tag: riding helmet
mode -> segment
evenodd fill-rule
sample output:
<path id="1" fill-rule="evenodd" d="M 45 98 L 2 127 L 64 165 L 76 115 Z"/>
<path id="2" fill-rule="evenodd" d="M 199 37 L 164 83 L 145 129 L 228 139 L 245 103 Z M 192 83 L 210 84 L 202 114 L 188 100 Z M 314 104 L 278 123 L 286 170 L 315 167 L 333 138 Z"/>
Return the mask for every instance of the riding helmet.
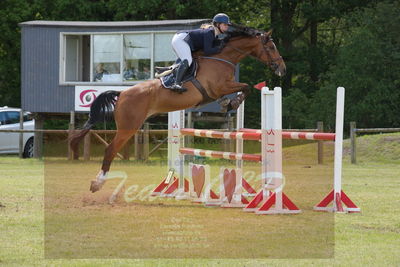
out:
<path id="1" fill-rule="evenodd" d="M 219 14 L 215 15 L 213 19 L 213 23 L 221 23 L 230 24 L 230 21 L 229 16 L 224 13 L 217 13 Z"/>

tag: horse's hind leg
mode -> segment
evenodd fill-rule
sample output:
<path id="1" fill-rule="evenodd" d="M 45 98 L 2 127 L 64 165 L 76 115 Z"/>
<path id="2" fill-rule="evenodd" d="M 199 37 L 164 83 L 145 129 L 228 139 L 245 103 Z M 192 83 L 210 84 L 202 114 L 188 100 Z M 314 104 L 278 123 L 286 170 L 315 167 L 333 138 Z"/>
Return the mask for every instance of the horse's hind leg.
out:
<path id="1" fill-rule="evenodd" d="M 95 192 L 101 189 L 105 182 L 107 177 L 107 174 L 110 168 L 111 163 L 117 154 L 123 147 L 132 136 L 137 132 L 137 128 L 130 130 L 118 130 L 114 138 L 111 143 L 107 146 L 103 160 L 102 167 L 95 180 L 91 181 L 90 191 L 94 193 Z"/>
<path id="2" fill-rule="evenodd" d="M 137 131 L 141 126 L 146 118 L 146 112 L 135 112 L 138 110 L 142 110 L 140 104 L 138 104 L 135 109 L 130 106 L 127 107 L 130 108 L 130 112 L 121 112 L 117 113 L 115 117 L 117 124 L 118 129 L 116 134 L 114 138 L 110 144 L 106 148 L 101 169 L 96 178 L 96 179 L 91 182 L 90 190 L 93 192 L 100 190 L 106 180 L 108 171 L 113 160 L 117 154 L 123 147 L 127 142 Z"/>

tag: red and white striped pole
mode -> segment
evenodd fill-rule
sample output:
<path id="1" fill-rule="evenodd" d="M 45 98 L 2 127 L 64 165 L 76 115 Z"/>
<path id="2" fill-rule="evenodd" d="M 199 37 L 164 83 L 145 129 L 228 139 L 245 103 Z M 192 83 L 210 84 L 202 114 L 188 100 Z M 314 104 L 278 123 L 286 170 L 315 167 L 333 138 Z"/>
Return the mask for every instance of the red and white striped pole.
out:
<path id="1" fill-rule="evenodd" d="M 209 150 L 198 149 L 182 147 L 179 150 L 180 153 L 186 155 L 191 155 L 205 157 L 214 158 L 218 158 L 230 160 L 253 161 L 257 162 L 261 162 L 262 158 L 261 155 L 252 154 L 238 153 L 221 151 Z"/>
<path id="2" fill-rule="evenodd" d="M 212 138 L 229 139 L 244 140 L 261 140 L 262 130 L 250 129 L 242 129 L 237 132 L 224 132 L 213 130 L 193 129 L 189 128 L 185 128 L 181 130 L 182 135 L 186 135 L 203 137 Z M 335 141 L 335 133 L 324 133 L 302 132 L 282 132 L 282 139 L 293 139 L 314 140 L 318 140 Z"/>

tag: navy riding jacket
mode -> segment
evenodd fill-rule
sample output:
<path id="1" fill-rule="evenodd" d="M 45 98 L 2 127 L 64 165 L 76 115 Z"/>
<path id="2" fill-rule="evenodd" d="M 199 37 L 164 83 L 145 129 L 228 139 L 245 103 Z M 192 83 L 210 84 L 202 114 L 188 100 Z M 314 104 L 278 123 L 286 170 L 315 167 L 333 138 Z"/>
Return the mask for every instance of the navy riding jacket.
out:
<path id="1" fill-rule="evenodd" d="M 185 39 L 185 40 L 189 45 L 191 49 L 192 53 L 193 52 L 200 50 L 204 50 L 203 51 L 205 55 L 209 55 L 218 53 L 222 50 L 223 46 L 220 41 L 215 36 L 214 28 L 210 27 L 211 28 L 204 29 L 200 29 L 180 31 L 179 33 L 185 32 L 189 34 L 188 35 Z M 216 47 L 215 44 L 219 44 Z"/>

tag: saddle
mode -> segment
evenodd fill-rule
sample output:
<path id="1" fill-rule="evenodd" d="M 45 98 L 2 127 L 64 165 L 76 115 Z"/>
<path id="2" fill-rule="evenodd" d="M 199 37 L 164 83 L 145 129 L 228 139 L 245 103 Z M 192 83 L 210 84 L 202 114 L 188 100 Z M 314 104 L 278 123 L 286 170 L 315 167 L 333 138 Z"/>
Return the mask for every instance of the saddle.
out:
<path id="1" fill-rule="evenodd" d="M 196 78 L 198 67 L 198 62 L 194 59 L 191 65 L 184 75 L 182 81 L 183 83 L 191 81 L 195 87 L 199 90 L 203 97 L 203 99 L 197 106 L 203 105 L 211 102 L 215 100 L 210 97 L 203 86 L 201 84 Z M 160 79 L 163 87 L 170 89 L 175 83 L 176 77 L 176 72 L 178 67 L 182 60 L 178 59 L 172 66 L 166 67 L 155 67 L 156 72 L 155 77 Z"/>
<path id="2" fill-rule="evenodd" d="M 155 71 L 156 71 L 155 77 L 160 79 L 162 83 L 162 85 L 166 88 L 171 88 L 171 87 L 175 82 L 176 76 L 176 72 L 178 67 L 182 60 L 178 59 L 177 59 L 175 63 L 173 65 L 166 67 L 155 67 Z M 186 82 L 195 79 L 198 67 L 198 63 L 194 60 L 184 75 L 182 82 Z"/>

